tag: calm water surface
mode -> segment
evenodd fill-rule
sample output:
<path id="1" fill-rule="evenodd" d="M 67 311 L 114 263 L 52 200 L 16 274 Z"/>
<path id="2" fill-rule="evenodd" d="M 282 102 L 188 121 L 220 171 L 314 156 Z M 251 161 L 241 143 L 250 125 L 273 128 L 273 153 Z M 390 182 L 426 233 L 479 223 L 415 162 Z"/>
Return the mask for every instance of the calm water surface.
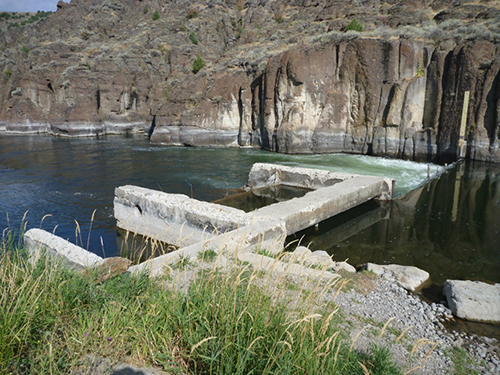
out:
<path id="1" fill-rule="evenodd" d="M 19 229 L 25 214 L 28 228 L 41 227 L 101 255 L 112 256 L 117 254 L 117 234 L 113 213 L 114 188 L 121 185 L 132 184 L 173 193 L 182 193 L 201 200 L 212 201 L 224 197 L 228 192 L 245 184 L 251 166 L 256 162 L 266 162 L 392 177 L 396 179 L 398 200 L 382 205 L 370 203 L 304 232 L 299 235 L 303 242 L 328 251 L 338 259 L 348 259 L 355 264 L 367 261 L 413 265 L 426 269 L 438 283 L 447 278 L 466 278 L 500 283 L 500 165 L 469 163 L 449 170 L 422 187 L 427 178 L 427 165 L 396 160 L 346 155 L 284 155 L 252 149 L 226 149 L 170 148 L 150 145 L 144 136 L 71 139 L 42 136 L 0 136 L 0 228 Z M 432 165 L 431 172 L 433 177 L 445 168 Z"/>

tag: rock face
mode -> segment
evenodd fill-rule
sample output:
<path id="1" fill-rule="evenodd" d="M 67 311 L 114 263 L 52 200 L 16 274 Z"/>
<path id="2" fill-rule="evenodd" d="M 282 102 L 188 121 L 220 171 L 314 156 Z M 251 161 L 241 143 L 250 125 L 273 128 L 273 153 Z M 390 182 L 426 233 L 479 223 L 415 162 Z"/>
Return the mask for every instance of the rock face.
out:
<path id="1" fill-rule="evenodd" d="M 410 266 L 405 266 L 390 264 L 392 265 L 379 265 L 371 263 L 366 263 L 362 268 L 372 272 L 388 280 L 395 281 L 402 287 L 407 290 L 414 292 L 422 288 L 429 279 L 429 273 L 416 267 Z"/>
<path id="2" fill-rule="evenodd" d="M 115 1 L 73 0 L 69 3 L 59 2 L 58 11 L 46 20 L 8 29 L 0 24 L 0 129 L 9 133 L 45 133 L 74 136 L 145 131 L 153 142 L 169 145 L 237 147 L 252 146 L 285 153 L 349 152 L 421 160 L 456 160 L 465 90 L 471 92 L 466 132 L 468 158 L 500 162 L 500 66 L 499 39 L 500 5 L 494 1 L 475 6 L 471 1 L 451 2 L 419 0 L 409 2 L 324 0 L 316 1 L 193 1 L 119 0 Z M 354 17 L 364 25 L 365 33 L 344 30 Z M 193 62 L 199 55 L 206 65 L 195 73 Z M 155 10 L 161 18 L 153 20 Z"/>
<path id="3" fill-rule="evenodd" d="M 496 284 L 492 285 L 477 281 L 448 280 L 444 283 L 443 292 L 446 296 L 448 305 L 455 316 L 463 319 L 477 321 L 496 323 L 500 323 L 500 284 Z"/>

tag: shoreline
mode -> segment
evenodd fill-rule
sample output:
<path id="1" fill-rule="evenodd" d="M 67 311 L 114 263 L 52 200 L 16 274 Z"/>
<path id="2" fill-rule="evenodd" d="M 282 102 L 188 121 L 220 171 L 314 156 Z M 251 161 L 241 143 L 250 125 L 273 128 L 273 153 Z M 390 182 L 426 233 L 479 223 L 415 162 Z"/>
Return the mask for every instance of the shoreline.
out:
<path id="1" fill-rule="evenodd" d="M 421 300 L 420 296 L 407 291 L 394 282 L 377 278 L 368 277 L 363 280 L 362 290 L 353 289 L 339 293 L 335 301 L 340 308 L 345 314 L 346 320 L 358 327 L 352 331 L 355 335 L 361 329 L 376 331 L 391 318 L 387 331 L 380 339 L 393 353 L 394 358 L 400 365 L 410 357 L 407 345 L 422 339 L 428 340 L 428 349 L 437 343 L 436 347 L 429 355 L 420 374 L 438 374 L 447 373 L 452 364 L 448 354 L 454 346 L 463 347 L 474 361 L 474 367 L 483 374 L 496 374 L 500 372 L 500 344 L 499 340 L 464 332 L 448 331 L 444 320 L 451 321 L 455 320 L 449 309 L 440 304 L 433 303 L 429 304 Z M 391 345 L 397 337 L 394 333 L 408 329 L 405 334 L 406 345 Z M 370 340 L 363 340 L 359 342 L 360 348 L 367 348 L 371 342 L 377 342 L 377 335 Z M 421 352 L 418 357 L 422 359 L 426 356 Z M 368 338 L 367 334 L 360 337 Z"/>

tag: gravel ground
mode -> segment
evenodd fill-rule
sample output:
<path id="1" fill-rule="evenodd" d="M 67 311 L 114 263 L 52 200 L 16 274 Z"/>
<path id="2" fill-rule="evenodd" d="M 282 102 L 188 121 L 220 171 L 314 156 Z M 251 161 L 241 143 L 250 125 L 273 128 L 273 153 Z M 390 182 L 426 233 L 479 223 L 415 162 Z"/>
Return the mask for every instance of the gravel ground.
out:
<path id="1" fill-rule="evenodd" d="M 476 371 L 480 374 L 500 374 L 500 344 L 496 339 L 483 337 L 454 331 L 448 332 L 443 324 L 446 320 L 453 319 L 451 311 L 445 305 L 433 303 L 429 304 L 392 282 L 377 278 L 362 281 L 360 285 L 338 294 L 336 301 L 343 313 L 345 324 L 350 326 L 352 339 L 361 329 L 365 329 L 354 344 L 359 349 L 365 349 L 371 344 L 380 341 L 380 345 L 388 347 L 393 354 L 393 359 L 407 371 L 416 368 L 412 373 L 427 374 L 453 374 L 457 372 L 450 355 L 453 347 L 463 348 L 468 354 L 470 362 L 465 373 Z M 381 338 L 378 338 L 383 325 L 391 319 Z M 406 329 L 405 336 L 396 343 L 397 336 Z M 417 350 L 410 356 L 411 351 L 414 346 L 419 346 Z M 427 353 L 436 345 L 428 356 Z"/>

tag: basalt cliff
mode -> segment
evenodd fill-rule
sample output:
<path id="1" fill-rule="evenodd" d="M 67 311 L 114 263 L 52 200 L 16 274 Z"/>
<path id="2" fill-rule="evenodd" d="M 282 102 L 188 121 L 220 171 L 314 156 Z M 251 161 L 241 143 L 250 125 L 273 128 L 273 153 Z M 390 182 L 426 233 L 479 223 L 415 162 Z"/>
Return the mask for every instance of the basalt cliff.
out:
<path id="1" fill-rule="evenodd" d="M 344 152 L 443 162 L 457 158 L 465 91 L 470 93 L 464 138 L 467 142 L 467 158 L 500 163 L 500 5 L 497 1 L 437 0 L 290 0 L 208 0 L 73 0 L 69 3 L 59 2 L 57 11 L 46 19 L 17 26 L 3 19 L 0 30 L 0 133 L 45 133 L 68 136 L 88 136 L 144 131 L 154 143 L 169 145 L 236 147 L 251 146 L 286 153 L 311 153 Z"/>

